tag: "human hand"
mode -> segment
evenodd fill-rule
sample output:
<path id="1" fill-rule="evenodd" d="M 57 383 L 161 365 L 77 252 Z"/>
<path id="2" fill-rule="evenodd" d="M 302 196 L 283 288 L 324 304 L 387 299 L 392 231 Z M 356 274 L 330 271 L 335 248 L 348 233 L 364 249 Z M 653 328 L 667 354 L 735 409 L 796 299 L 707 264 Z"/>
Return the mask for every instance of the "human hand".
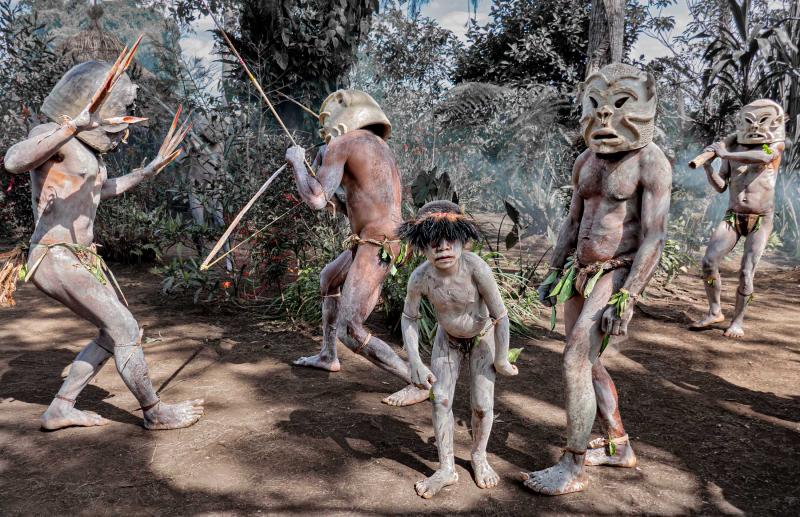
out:
<path id="1" fill-rule="evenodd" d="M 549 294 L 557 284 L 559 280 L 559 276 L 557 276 L 550 282 L 544 283 L 539 286 L 537 290 L 539 299 L 544 306 L 549 307 L 555 306 L 557 301 L 555 297 L 550 297 Z"/>
<path id="2" fill-rule="evenodd" d="M 516 376 L 518 373 L 518 368 L 514 365 L 509 362 L 508 358 L 497 358 L 494 363 L 495 370 L 500 374 L 506 376 Z"/>
<path id="3" fill-rule="evenodd" d="M 144 172 L 146 176 L 154 176 L 180 155 L 184 149 L 178 147 L 186 136 L 192 125 L 188 117 L 178 129 L 179 118 L 182 111 L 182 106 L 179 106 L 176 112 L 169 130 L 164 139 L 156 157 L 145 167 Z"/>
<path id="4" fill-rule="evenodd" d="M 720 159 L 724 159 L 728 157 L 729 153 L 724 142 L 716 142 L 706 148 L 706 152 L 714 152 Z"/>
<path id="5" fill-rule="evenodd" d="M 614 306 L 610 306 L 606 308 L 602 316 L 601 323 L 601 329 L 604 334 L 615 336 L 621 335 L 626 337 L 627 333 L 628 325 L 632 318 L 634 304 L 630 303 L 627 308 L 623 311 L 621 315 L 617 315 L 617 308 Z"/>
<path id="6" fill-rule="evenodd" d="M 96 128 L 100 126 L 102 122 L 98 111 L 92 112 L 89 111 L 91 104 L 89 104 L 77 116 L 70 121 L 68 121 L 76 130 L 76 132 L 88 131 Z"/>
<path id="7" fill-rule="evenodd" d="M 286 158 L 287 162 L 293 166 L 298 163 L 303 163 L 305 160 L 305 150 L 302 146 L 296 145 L 287 149 L 286 154 Z"/>
<path id="8" fill-rule="evenodd" d="M 437 379 L 428 367 L 424 365 L 421 361 L 417 361 L 411 364 L 411 382 L 417 387 L 421 389 L 430 389 Z"/>

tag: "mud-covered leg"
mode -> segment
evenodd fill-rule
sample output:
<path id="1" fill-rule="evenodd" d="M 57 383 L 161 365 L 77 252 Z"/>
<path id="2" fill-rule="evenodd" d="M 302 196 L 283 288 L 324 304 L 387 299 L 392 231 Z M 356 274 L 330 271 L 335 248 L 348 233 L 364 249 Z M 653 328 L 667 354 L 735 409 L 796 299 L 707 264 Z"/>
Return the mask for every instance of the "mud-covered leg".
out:
<path id="1" fill-rule="evenodd" d="M 605 436 L 591 442 L 585 458 L 585 465 L 603 465 L 623 467 L 634 467 L 636 463 L 636 457 L 627 435 L 619 412 L 617 391 L 615 385 L 608 372 L 602 364 L 601 359 L 597 358 L 592 368 L 592 380 L 595 391 L 598 411 Z M 609 438 L 614 441 L 613 445 L 606 444 Z"/>
<path id="2" fill-rule="evenodd" d="M 99 336 L 82 349 L 70 367 L 69 373 L 58 393 L 42 416 L 41 421 L 42 429 L 53 430 L 73 426 L 94 426 L 107 425 L 109 421 L 93 412 L 79 410 L 74 407 L 75 402 L 82 391 L 96 375 L 111 356 L 107 350 L 113 350 L 113 343 L 101 332 Z M 101 347 L 97 342 L 104 342 L 105 348 Z"/>
<path id="3" fill-rule="evenodd" d="M 344 283 L 353 260 L 353 253 L 349 250 L 340 255 L 323 269 L 320 275 L 321 294 L 323 299 L 322 306 L 323 341 L 321 350 L 317 355 L 300 358 L 294 361 L 294 365 L 314 367 L 337 373 L 341 368 L 337 353 L 337 326 L 338 310 L 340 302 L 342 284 Z"/>
<path id="4" fill-rule="evenodd" d="M 496 373 L 493 364 L 495 351 L 492 333 L 488 333 L 473 350 L 470 355 L 471 401 L 472 416 L 471 420 L 472 434 L 471 462 L 477 486 L 481 488 L 494 488 L 499 482 L 499 477 L 487 461 L 486 449 L 493 423 L 493 410 L 495 379 Z"/>
<path id="5" fill-rule="evenodd" d="M 342 289 L 337 324 L 338 337 L 350 350 L 361 355 L 384 370 L 397 376 L 407 383 L 406 387 L 382 400 L 385 404 L 396 406 L 405 406 L 421 402 L 428 398 L 428 390 L 420 389 L 412 385 L 407 362 L 401 358 L 388 344 L 373 335 L 364 327 L 364 323 L 376 305 L 381 291 L 381 286 L 389 268 L 379 260 L 377 247 L 369 245 L 363 245 L 358 247 L 352 266 Z"/>
<path id="6" fill-rule="evenodd" d="M 755 270 L 768 242 L 769 236 L 772 232 L 773 222 L 772 216 L 764 216 L 760 227 L 757 231 L 749 235 L 745 243 L 739 278 L 739 283 L 736 295 L 736 304 L 734 316 L 730 325 L 723 334 L 728 337 L 739 338 L 744 336 L 744 326 L 743 321 L 746 309 L 754 292 L 753 281 Z"/>
<path id="7" fill-rule="evenodd" d="M 431 371 L 437 379 L 432 388 L 433 398 L 433 408 L 432 413 L 434 430 L 439 459 L 439 467 L 433 475 L 416 483 L 415 488 L 418 494 L 424 498 L 431 498 L 443 488 L 457 482 L 458 478 L 454 463 L 454 450 L 453 446 L 454 420 L 452 409 L 453 398 L 462 358 L 461 352 L 448 346 L 445 333 L 440 329 L 436 336 L 431 359 Z M 490 366 L 494 356 L 490 356 L 489 362 Z"/>
<path id="8" fill-rule="evenodd" d="M 574 296 L 565 305 L 565 317 L 575 321 L 567 335 L 567 340 L 563 358 L 563 374 L 566 391 L 567 431 L 567 446 L 558 463 L 550 468 L 522 475 L 525 486 L 539 493 L 550 495 L 558 495 L 585 490 L 589 482 L 584 471 L 585 454 L 596 413 L 596 397 L 592 379 L 593 361 L 597 358 L 602 340 L 601 319 L 610 297 L 623 283 L 627 269 L 618 269 L 599 278 L 588 299 L 581 300 L 579 296 Z M 573 316 L 579 311 L 578 317 Z"/>
<path id="9" fill-rule="evenodd" d="M 714 324 L 724 321 L 724 316 L 721 309 L 720 297 L 721 291 L 721 280 L 719 272 L 719 264 L 723 257 L 732 250 L 738 240 L 738 236 L 729 223 L 723 220 L 717 227 L 708 245 L 701 264 L 704 286 L 709 302 L 709 311 L 704 317 L 690 324 L 689 328 L 698 330 L 707 328 Z"/>
<path id="10" fill-rule="evenodd" d="M 147 409 L 144 413 L 144 426 L 149 429 L 169 429 L 189 426 L 196 422 L 203 413 L 202 400 L 195 400 L 173 405 L 161 403 L 148 376 L 148 371 L 141 345 L 141 336 L 138 324 L 128 309 L 119 299 L 110 283 L 102 284 L 80 264 L 72 253 L 60 247 L 52 249 L 36 271 L 33 278 L 35 285 L 46 294 L 62 303 L 78 315 L 100 328 L 102 345 L 113 343 L 113 352 L 117 369 L 126 385 L 132 392 L 142 407 Z M 37 260 L 39 250 L 31 254 L 29 261 Z M 75 376 L 86 375 L 85 370 L 80 367 Z M 93 355 L 92 362 L 99 360 Z"/>

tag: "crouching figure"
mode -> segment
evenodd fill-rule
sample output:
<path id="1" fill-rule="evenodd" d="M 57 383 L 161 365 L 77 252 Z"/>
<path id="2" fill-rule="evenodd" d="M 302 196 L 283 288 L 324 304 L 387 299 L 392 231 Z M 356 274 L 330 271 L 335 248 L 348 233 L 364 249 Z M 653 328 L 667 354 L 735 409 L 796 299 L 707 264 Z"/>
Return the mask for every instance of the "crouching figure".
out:
<path id="1" fill-rule="evenodd" d="M 481 488 L 494 488 L 500 479 L 487 461 L 486 448 L 493 421 L 493 405 L 495 374 L 516 375 L 519 371 L 508 360 L 509 334 L 509 319 L 490 267 L 477 255 L 463 249 L 467 243 L 480 237 L 477 227 L 463 215 L 458 205 L 445 201 L 434 201 L 420 208 L 417 219 L 402 224 L 398 234 L 415 249 L 424 253 L 427 260 L 414 271 L 409 280 L 402 321 L 402 332 L 409 359 L 412 381 L 421 389 L 432 389 L 433 423 L 440 463 L 439 468 L 432 476 L 415 484 L 416 492 L 424 498 L 430 498 L 444 487 L 455 483 L 459 479 L 454 464 L 453 436 L 454 426 L 452 402 L 462 360 L 469 360 L 471 380 L 472 436 L 471 461 L 477 485 Z M 423 295 L 432 305 L 438 318 L 438 328 L 433 346 L 430 369 L 423 364 L 418 351 L 420 308 Z"/>

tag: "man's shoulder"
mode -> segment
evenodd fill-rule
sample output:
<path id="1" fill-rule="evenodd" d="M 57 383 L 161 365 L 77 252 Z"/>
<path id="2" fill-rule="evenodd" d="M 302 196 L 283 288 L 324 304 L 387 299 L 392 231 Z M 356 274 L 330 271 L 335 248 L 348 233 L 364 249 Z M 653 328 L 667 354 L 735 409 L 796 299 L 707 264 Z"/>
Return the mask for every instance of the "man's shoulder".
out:
<path id="1" fill-rule="evenodd" d="M 471 251 L 464 251 L 462 254 L 462 258 L 466 263 L 469 266 L 474 270 L 486 271 L 490 271 L 491 269 L 484 259 L 479 255 Z"/>

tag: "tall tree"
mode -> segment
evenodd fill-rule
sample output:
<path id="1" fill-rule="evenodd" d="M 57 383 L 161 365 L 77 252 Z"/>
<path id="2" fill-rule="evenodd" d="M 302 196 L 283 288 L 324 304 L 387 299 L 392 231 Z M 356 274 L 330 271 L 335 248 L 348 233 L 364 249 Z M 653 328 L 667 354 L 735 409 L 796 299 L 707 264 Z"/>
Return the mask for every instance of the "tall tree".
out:
<path id="1" fill-rule="evenodd" d="M 598 70 L 609 63 L 617 63 L 622 61 L 624 48 L 625 8 L 625 0 L 592 0 L 587 55 L 586 76 Z"/>

